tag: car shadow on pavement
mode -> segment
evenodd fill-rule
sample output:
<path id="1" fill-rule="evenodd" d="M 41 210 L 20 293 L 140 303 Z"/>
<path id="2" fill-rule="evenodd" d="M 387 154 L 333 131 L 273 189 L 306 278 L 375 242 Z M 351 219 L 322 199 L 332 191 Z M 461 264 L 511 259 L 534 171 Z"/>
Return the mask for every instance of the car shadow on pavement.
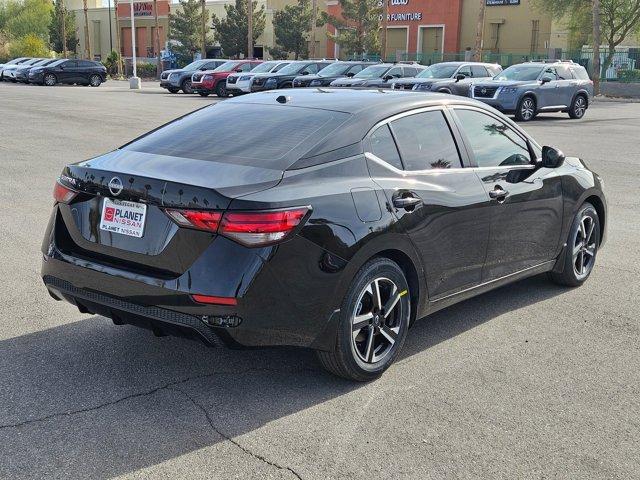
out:
<path id="1" fill-rule="evenodd" d="M 127 326 L 115 327 L 106 318 L 94 316 L 85 320 L 0 342 L 0 459 L 0 478 L 69 477 L 73 478 L 110 477 L 133 472 L 231 439 L 229 446 L 238 455 L 252 455 L 246 461 L 262 458 L 245 446 L 239 436 L 264 427 L 282 417 L 291 416 L 293 424 L 288 441 L 303 444 L 305 437 L 323 425 L 310 425 L 306 416 L 294 414 L 329 401 L 343 402 L 347 407 L 355 400 L 351 397 L 340 398 L 373 385 L 356 384 L 334 377 L 321 370 L 312 353 L 301 349 L 228 350 L 208 348 L 198 342 L 170 337 L 156 338 L 146 331 Z M 566 291 L 547 282 L 544 277 L 535 277 L 495 291 L 446 309 L 418 322 L 410 331 L 402 356 L 385 376 L 394 376 L 410 357 L 510 311 L 548 299 Z M 283 441 L 273 435 L 271 441 Z"/>

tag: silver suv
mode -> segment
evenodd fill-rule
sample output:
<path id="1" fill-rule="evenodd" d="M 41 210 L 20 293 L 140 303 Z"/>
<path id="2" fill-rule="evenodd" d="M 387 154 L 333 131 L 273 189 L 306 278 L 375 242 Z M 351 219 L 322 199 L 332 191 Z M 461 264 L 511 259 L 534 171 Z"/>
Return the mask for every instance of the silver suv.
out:
<path id="1" fill-rule="evenodd" d="M 505 113 L 514 114 L 518 121 L 529 121 L 541 112 L 567 112 L 572 119 L 583 118 L 593 96 L 593 84 L 583 66 L 569 61 L 555 61 L 553 62 L 531 62 L 510 66 L 491 80 L 475 82 L 471 85 L 469 93 L 471 97 L 484 102 Z"/>

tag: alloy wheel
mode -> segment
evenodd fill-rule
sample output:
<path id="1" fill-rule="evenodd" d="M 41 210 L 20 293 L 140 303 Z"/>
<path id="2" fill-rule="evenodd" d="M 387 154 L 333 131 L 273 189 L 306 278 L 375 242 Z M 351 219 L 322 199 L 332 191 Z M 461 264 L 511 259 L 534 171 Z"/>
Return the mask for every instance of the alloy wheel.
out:
<path id="1" fill-rule="evenodd" d="M 101 84 L 101 80 L 99 76 L 97 75 L 93 75 L 90 79 L 90 85 L 94 87 L 96 87 L 100 85 Z"/>
<path id="2" fill-rule="evenodd" d="M 186 94 L 192 94 L 193 92 L 192 88 L 192 84 L 191 80 L 186 80 L 183 84 L 183 92 Z"/>
<path id="3" fill-rule="evenodd" d="M 54 75 L 53 74 L 49 74 L 45 76 L 44 82 L 46 86 L 51 86 L 55 85 L 56 81 L 56 79 Z"/>
<path id="4" fill-rule="evenodd" d="M 597 247 L 595 231 L 596 223 L 593 217 L 585 215 L 581 218 L 579 227 L 576 233 L 573 245 L 573 266 L 575 275 L 578 279 L 582 279 L 588 276 L 594 264 Z"/>
<path id="5" fill-rule="evenodd" d="M 532 119 L 535 113 L 535 105 L 534 101 L 530 98 L 526 98 L 522 101 L 521 108 L 521 116 L 523 120 L 527 121 Z"/>
<path id="6" fill-rule="evenodd" d="M 584 98 L 585 97 L 580 96 L 576 98 L 574 108 L 574 114 L 576 118 L 581 118 L 583 117 L 586 110 L 586 102 Z"/>
<path id="7" fill-rule="evenodd" d="M 399 335 L 402 322 L 402 306 L 401 297 L 407 294 L 407 290 L 400 291 L 393 281 L 384 277 L 375 279 L 365 287 L 359 296 L 352 319 L 352 346 L 358 358 L 368 364 L 375 364 L 384 360 L 394 349 Z"/>

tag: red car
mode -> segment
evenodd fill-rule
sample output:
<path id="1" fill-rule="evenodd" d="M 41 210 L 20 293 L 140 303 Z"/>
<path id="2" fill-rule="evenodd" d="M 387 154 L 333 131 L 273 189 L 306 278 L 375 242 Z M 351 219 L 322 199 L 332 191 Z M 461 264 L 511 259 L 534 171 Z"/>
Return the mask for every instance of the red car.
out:
<path id="1" fill-rule="evenodd" d="M 247 72 L 263 62 L 259 60 L 231 60 L 221 65 L 213 70 L 196 72 L 192 76 L 192 88 L 194 93 L 198 93 L 202 96 L 207 96 L 211 93 L 215 93 L 220 97 L 224 97 L 229 96 L 226 87 L 226 79 L 231 73 Z"/>

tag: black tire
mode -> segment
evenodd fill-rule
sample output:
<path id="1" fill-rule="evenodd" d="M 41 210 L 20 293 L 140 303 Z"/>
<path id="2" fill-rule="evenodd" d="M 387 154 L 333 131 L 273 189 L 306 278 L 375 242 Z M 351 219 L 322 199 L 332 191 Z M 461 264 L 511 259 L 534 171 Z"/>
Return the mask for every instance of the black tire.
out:
<path id="1" fill-rule="evenodd" d="M 182 83 L 181 86 L 181 90 L 186 94 L 193 94 L 192 83 L 190 78 L 186 78 Z"/>
<path id="2" fill-rule="evenodd" d="M 589 277 L 594 266 L 600 241 L 600 223 L 598 214 L 593 205 L 587 202 L 583 204 L 575 216 L 568 236 L 563 269 L 562 273 L 551 272 L 550 277 L 552 281 L 561 285 L 575 287 L 582 285 Z"/>
<path id="3" fill-rule="evenodd" d="M 579 94 L 575 96 L 572 102 L 568 112 L 569 117 L 573 119 L 579 119 L 583 118 L 585 114 L 588 107 L 588 101 L 585 95 Z"/>
<path id="4" fill-rule="evenodd" d="M 293 86 L 292 82 L 286 82 L 288 83 L 284 83 L 281 87 L 278 87 L 283 89 L 286 88 L 293 88 Z"/>
<path id="5" fill-rule="evenodd" d="M 57 79 L 55 75 L 51 73 L 44 75 L 43 82 L 44 86 L 55 86 L 57 82 Z"/>
<path id="6" fill-rule="evenodd" d="M 403 272 L 396 263 L 386 258 L 374 258 L 365 264 L 356 275 L 342 303 L 334 349 L 330 352 L 317 351 L 317 357 L 324 368 L 335 375 L 351 380 L 364 382 L 376 379 L 394 362 L 403 346 L 409 325 L 411 304 L 408 284 Z M 380 309 L 377 305 L 390 306 L 387 313 L 384 308 Z M 378 291 L 379 295 L 374 295 L 374 290 Z M 356 316 L 361 318 L 356 323 Z"/>
<path id="7" fill-rule="evenodd" d="M 179 92 L 181 90 L 178 88 L 171 87 L 173 88 L 168 88 L 168 90 L 171 94 L 175 94 Z"/>
<path id="8" fill-rule="evenodd" d="M 224 98 L 228 96 L 228 94 L 225 83 L 221 81 L 220 83 L 219 81 L 215 89 L 215 92 L 218 97 Z"/>
<path id="9" fill-rule="evenodd" d="M 209 96 L 209 92 L 199 92 L 199 95 L 202 97 L 207 97 Z"/>
<path id="10" fill-rule="evenodd" d="M 92 87 L 98 87 L 100 86 L 102 82 L 102 77 L 101 79 L 100 75 L 94 74 L 95 75 L 91 75 L 89 79 L 89 85 Z"/>
<path id="11" fill-rule="evenodd" d="M 526 95 L 519 101 L 515 113 L 515 119 L 522 122 L 526 122 L 531 120 L 535 117 L 537 113 L 536 109 L 537 107 L 535 99 L 531 95 Z"/>
<path id="12" fill-rule="evenodd" d="M 438 93 L 449 94 L 451 94 L 451 91 L 447 89 L 443 89 L 445 88 L 438 90 Z"/>

